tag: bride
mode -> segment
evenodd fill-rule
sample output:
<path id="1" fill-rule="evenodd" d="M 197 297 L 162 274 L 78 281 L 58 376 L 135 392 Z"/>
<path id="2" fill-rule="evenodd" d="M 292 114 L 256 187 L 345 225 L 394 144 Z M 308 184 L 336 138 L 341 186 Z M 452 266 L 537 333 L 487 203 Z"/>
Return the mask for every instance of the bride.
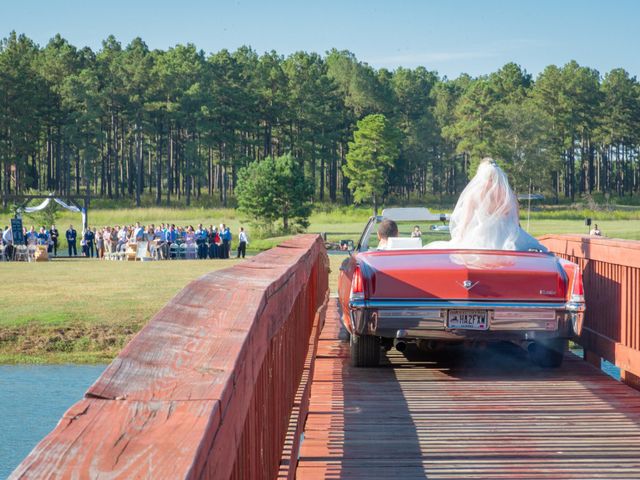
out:
<path id="1" fill-rule="evenodd" d="M 480 164 L 476 174 L 461 194 L 450 218 L 451 241 L 432 242 L 423 248 L 436 249 L 456 248 L 471 249 L 514 250 L 526 251 L 530 249 L 548 251 L 539 242 L 520 227 L 518 201 L 508 182 L 507 176 L 492 158 L 484 158 Z"/>

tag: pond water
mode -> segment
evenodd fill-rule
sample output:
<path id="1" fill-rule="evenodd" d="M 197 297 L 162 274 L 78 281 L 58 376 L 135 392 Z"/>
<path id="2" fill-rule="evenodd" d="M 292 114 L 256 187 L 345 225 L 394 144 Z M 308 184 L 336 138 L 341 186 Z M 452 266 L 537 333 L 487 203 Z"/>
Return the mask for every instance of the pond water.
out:
<path id="1" fill-rule="evenodd" d="M 5 479 L 41 439 L 54 428 L 62 414 L 73 404 L 82 398 L 85 391 L 105 369 L 105 365 L 39 365 L 35 366 L 0 366 L 0 479 Z"/>
<path id="2" fill-rule="evenodd" d="M 619 381 L 621 380 L 620 368 L 605 359 L 601 359 L 601 363 L 600 367 L 602 371 L 616 380 Z M 576 345 L 569 350 L 574 354 L 584 359 L 584 353 L 582 348 Z"/>

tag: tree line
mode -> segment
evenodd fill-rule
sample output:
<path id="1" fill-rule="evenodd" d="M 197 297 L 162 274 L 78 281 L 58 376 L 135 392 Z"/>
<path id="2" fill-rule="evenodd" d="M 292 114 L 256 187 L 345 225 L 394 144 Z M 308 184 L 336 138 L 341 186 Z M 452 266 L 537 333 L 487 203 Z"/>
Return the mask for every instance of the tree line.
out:
<path id="1" fill-rule="evenodd" d="M 386 168 L 379 198 L 406 201 L 428 195 L 447 196 L 459 194 L 481 157 L 491 155 L 504 166 L 517 190 L 541 192 L 559 200 L 594 192 L 623 196 L 639 192 L 640 88 L 637 79 L 621 68 L 603 74 L 572 61 L 561 67 L 550 65 L 535 78 L 516 64 L 510 62 L 494 73 L 473 78 L 465 74 L 451 80 L 425 68 L 374 69 L 347 51 L 332 50 L 323 55 L 299 51 L 285 57 L 273 51 L 259 55 L 249 47 L 207 54 L 191 43 L 163 50 L 152 50 L 138 37 L 125 47 L 111 35 L 98 51 L 76 47 L 57 34 L 42 48 L 25 36 L 13 32 L 0 43 L 0 193 L 6 208 L 8 196 L 33 191 L 132 199 L 139 205 L 145 195 L 159 204 L 189 203 L 204 196 L 217 197 L 224 206 L 233 195 L 241 168 L 269 157 L 291 155 L 311 184 L 312 200 L 350 203 L 353 199 L 343 170 L 357 122 L 372 114 L 383 115 L 399 134 L 397 160 Z"/>

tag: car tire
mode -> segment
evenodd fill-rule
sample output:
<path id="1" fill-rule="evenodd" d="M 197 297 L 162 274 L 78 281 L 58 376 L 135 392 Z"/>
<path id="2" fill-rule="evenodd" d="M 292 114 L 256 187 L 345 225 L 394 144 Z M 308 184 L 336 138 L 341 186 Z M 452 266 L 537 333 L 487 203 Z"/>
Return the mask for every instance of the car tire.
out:
<path id="1" fill-rule="evenodd" d="M 542 342 L 535 342 L 529 345 L 528 350 L 531 361 L 535 364 L 545 368 L 559 368 L 562 364 L 564 358 L 564 354 L 568 346 L 568 339 L 557 338 Z"/>
<path id="2" fill-rule="evenodd" d="M 381 345 L 379 338 L 371 335 L 362 335 L 360 336 L 350 335 L 350 343 L 351 365 L 354 367 L 374 367 L 379 365 Z"/>

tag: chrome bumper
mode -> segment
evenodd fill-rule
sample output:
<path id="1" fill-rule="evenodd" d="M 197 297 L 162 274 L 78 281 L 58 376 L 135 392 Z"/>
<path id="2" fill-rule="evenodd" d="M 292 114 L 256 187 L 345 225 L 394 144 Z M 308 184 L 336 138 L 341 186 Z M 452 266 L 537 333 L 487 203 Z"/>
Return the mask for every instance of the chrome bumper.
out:
<path id="1" fill-rule="evenodd" d="M 470 337 L 491 339 L 491 337 L 532 339 L 536 337 L 563 337 L 570 338 L 579 334 L 585 307 L 582 302 L 493 302 L 471 301 L 448 301 L 444 300 L 428 301 L 376 300 L 352 299 L 349 304 L 351 323 L 356 335 L 366 334 L 392 338 L 402 337 L 453 340 Z M 447 328 L 447 312 L 452 309 L 459 310 L 486 310 L 488 314 L 488 329 L 483 331 L 453 329 Z"/>

